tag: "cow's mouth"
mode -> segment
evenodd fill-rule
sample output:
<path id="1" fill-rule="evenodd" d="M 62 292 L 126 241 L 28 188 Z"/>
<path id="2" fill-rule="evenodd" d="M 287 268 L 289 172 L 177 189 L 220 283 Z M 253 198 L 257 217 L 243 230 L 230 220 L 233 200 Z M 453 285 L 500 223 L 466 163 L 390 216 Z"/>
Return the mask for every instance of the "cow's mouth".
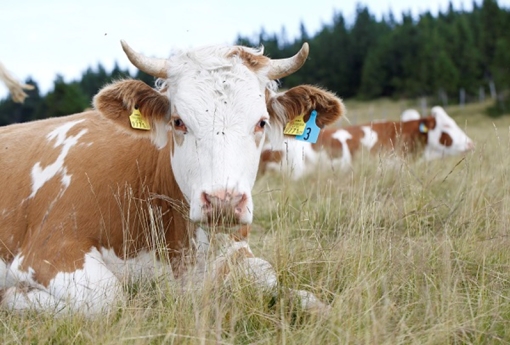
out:
<path id="1" fill-rule="evenodd" d="M 213 221 L 200 222 L 199 224 L 202 229 L 211 235 L 216 234 L 225 234 L 232 235 L 235 240 L 243 240 L 247 235 L 250 225 L 248 224 L 243 224 L 238 221 L 224 221 L 217 220 Z"/>
<path id="2" fill-rule="evenodd" d="M 213 211 L 206 215 L 206 221 L 202 222 L 210 228 L 228 228 L 237 227 L 242 224 L 240 220 L 239 213 L 235 212 L 236 211 L 230 212 L 225 212 L 217 213 Z"/>

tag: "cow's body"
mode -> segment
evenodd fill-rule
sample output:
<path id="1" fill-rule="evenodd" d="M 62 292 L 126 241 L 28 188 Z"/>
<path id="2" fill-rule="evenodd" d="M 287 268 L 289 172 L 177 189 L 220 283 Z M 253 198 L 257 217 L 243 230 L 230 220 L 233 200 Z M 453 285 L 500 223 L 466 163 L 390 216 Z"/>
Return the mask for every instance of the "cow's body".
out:
<path id="1" fill-rule="evenodd" d="M 91 280 L 82 286 L 97 285 L 97 289 L 76 290 L 77 299 L 100 309 L 102 305 L 95 300 L 100 297 L 94 294 L 112 293 L 106 300 L 118 295 L 125 268 L 108 266 L 110 262 L 115 264 L 116 258 L 133 259 L 155 248 L 151 234 L 151 222 L 148 205 L 137 200 L 149 200 L 151 193 L 166 195 L 182 202 L 183 198 L 177 186 L 168 162 L 170 155 L 168 146 L 161 150 L 155 149 L 149 138 L 129 137 L 96 111 L 66 117 L 40 121 L 27 125 L 16 125 L 0 128 L 0 136 L 4 144 L 0 166 L 6 175 L 4 181 L 9 187 L 3 187 L 0 208 L 2 212 L 0 234 L 2 261 L 9 266 L 0 270 L 3 286 L 11 288 L 4 299 L 11 307 L 20 308 L 16 300 L 9 300 L 9 292 L 15 293 L 20 281 L 37 288 L 28 293 L 34 299 L 47 300 L 46 308 L 60 308 L 53 299 L 65 299 L 74 280 Z M 166 202 L 156 197 L 149 204 L 162 207 L 162 223 L 168 231 L 164 232 L 170 256 L 175 256 L 180 249 L 188 245 L 192 230 L 182 216 Z M 86 272 L 76 273 L 78 268 Z M 17 300 L 23 299 L 19 293 Z"/>
<path id="2" fill-rule="evenodd" d="M 271 60 L 242 48 L 221 49 L 212 59 L 201 51 L 181 54 L 153 76 L 168 76 L 159 92 L 138 81 L 128 80 L 115 83 L 101 90 L 94 100 L 95 110 L 70 116 L 8 126 L 0 129 L 1 142 L 0 165 L 5 177 L 1 182 L 0 265 L 0 285 L 3 289 L 2 304 L 15 310 L 35 309 L 59 312 L 77 310 L 92 314 L 110 309 L 122 293 L 122 283 L 159 270 L 155 263 L 168 255 L 172 267 L 161 265 L 161 272 L 184 278 L 191 271 L 189 263 L 200 263 L 207 249 L 201 224 L 216 231 L 227 230 L 229 241 L 223 255 L 202 268 L 213 274 L 229 274 L 228 265 L 235 261 L 261 287 L 272 290 L 276 285 L 276 275 L 269 262 L 253 257 L 247 241 L 253 210 L 251 194 L 264 137 L 264 120 L 281 130 L 284 122 L 311 107 L 325 110 L 324 124 L 335 120 L 342 112 L 341 102 L 331 94 L 309 86 L 296 87 L 283 94 L 275 94 L 270 77 L 273 71 L 256 72 L 249 60 L 258 58 L 259 68 Z M 297 291 L 307 309 L 326 307 L 310 293 Z M 129 118 L 137 108 L 149 131 L 132 128 Z M 153 62 L 140 63 L 140 56 L 129 56 L 135 65 L 153 73 Z M 286 104 L 300 105 L 294 110 Z M 244 160 L 236 154 L 243 150 Z"/>
<path id="3" fill-rule="evenodd" d="M 407 110 L 401 116 L 401 121 L 375 121 L 364 125 L 348 126 L 340 128 L 329 127 L 322 130 L 316 143 L 312 144 L 297 141 L 291 137 L 286 137 L 286 148 L 282 150 L 271 150 L 269 145 L 263 150 L 260 171 L 273 170 L 284 171 L 290 176 L 296 179 L 302 176 L 319 162 L 329 161 L 343 169 L 351 167 L 352 162 L 357 153 L 363 149 L 373 154 L 383 152 L 393 152 L 401 156 L 422 154 L 423 159 L 430 160 L 453 155 L 461 154 L 473 149 L 474 145 L 472 141 L 444 111 L 441 107 L 434 107 L 430 116 L 421 118 L 418 112 L 414 110 Z"/>

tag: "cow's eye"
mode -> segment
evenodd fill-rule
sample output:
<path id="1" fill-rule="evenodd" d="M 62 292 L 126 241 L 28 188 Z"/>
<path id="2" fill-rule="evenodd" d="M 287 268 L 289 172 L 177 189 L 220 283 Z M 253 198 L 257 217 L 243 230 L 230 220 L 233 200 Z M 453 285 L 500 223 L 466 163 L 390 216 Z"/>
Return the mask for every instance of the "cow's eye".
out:
<path id="1" fill-rule="evenodd" d="M 258 131 L 264 131 L 264 129 L 267 124 L 267 120 L 263 119 L 261 119 L 257 124 L 255 129 L 256 133 Z"/>
<path id="2" fill-rule="evenodd" d="M 186 126 L 182 120 L 183 119 L 178 118 L 174 118 L 173 121 L 173 125 L 174 129 L 186 132 Z"/>

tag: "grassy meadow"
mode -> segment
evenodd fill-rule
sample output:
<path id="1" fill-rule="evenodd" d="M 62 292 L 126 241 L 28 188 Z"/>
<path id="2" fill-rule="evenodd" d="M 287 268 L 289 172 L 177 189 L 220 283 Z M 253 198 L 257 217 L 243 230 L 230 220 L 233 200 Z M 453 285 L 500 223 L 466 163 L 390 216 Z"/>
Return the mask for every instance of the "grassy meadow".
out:
<path id="1" fill-rule="evenodd" d="M 15 314 L 0 310 L 0 338 L 3 344 L 49 343 L 62 344 L 404 344 L 510 344 L 510 116 L 492 119 L 483 115 L 486 103 L 446 108 L 449 113 L 476 143 L 476 150 L 463 157 L 454 157 L 435 162 L 394 161 L 390 165 L 382 157 L 363 154 L 355 162 L 352 171 L 338 171 L 325 164 L 314 174 L 296 182 L 289 181 L 275 174 L 260 177 L 254 189 L 255 215 L 250 244 L 255 254 L 270 261 L 277 271 L 281 285 L 311 291 L 333 307 L 328 315 L 309 314 L 300 309 L 284 288 L 276 299 L 263 295 L 240 277 L 229 287 L 218 287 L 208 283 L 201 291 L 183 292 L 169 281 L 143 282 L 126 288 L 131 297 L 118 312 L 95 319 L 87 319 L 78 315 L 61 318 L 43 314 Z M 358 123 L 381 117 L 397 119 L 401 111 L 413 104 L 383 100 L 369 103 L 347 102 L 348 117 Z"/>

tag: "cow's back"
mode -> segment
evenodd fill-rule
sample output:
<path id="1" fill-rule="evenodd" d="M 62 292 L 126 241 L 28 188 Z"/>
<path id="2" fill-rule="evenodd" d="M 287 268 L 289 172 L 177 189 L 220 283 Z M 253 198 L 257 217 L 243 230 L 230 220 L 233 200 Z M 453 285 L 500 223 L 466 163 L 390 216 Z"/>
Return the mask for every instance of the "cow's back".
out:
<path id="1" fill-rule="evenodd" d="M 372 153 L 378 153 L 382 151 L 391 151 L 396 150 L 403 153 L 414 152 L 426 144 L 426 136 L 420 135 L 419 128 L 420 121 L 413 120 L 404 122 L 394 121 L 376 121 L 368 124 L 352 126 L 348 126 L 340 128 L 327 128 L 321 131 L 318 141 L 312 147 L 317 151 L 325 151 L 331 159 L 338 159 L 345 160 L 344 165 L 349 165 L 351 160 L 360 150 L 364 149 Z"/>
<path id="2" fill-rule="evenodd" d="M 349 126 L 351 127 L 337 128 L 331 127 L 321 130 L 320 134 L 316 143 L 312 145 L 313 149 L 317 151 L 326 151 L 330 158 L 339 158 L 344 157 L 347 151 L 353 153 L 359 150 L 361 145 L 361 140 L 364 135 L 363 131 L 357 126 Z"/>

